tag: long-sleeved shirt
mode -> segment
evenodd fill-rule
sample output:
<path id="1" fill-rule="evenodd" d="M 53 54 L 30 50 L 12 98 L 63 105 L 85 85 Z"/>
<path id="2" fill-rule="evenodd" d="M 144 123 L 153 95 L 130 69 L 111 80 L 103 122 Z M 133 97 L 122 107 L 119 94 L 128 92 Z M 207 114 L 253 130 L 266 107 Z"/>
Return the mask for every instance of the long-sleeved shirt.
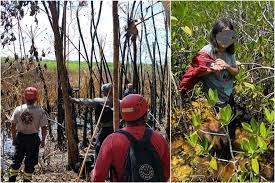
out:
<path id="1" fill-rule="evenodd" d="M 129 146 L 129 142 L 128 138 L 124 135 L 119 133 L 113 133 L 106 138 L 103 143 L 100 150 L 92 176 L 92 181 L 99 181 L 103 182 L 107 179 L 109 172 L 111 166 L 114 167 L 118 180 L 115 180 L 116 176 L 112 178 L 115 181 L 121 181 L 124 171 L 124 165 L 126 158 Z M 157 132 L 153 131 L 151 139 L 151 143 L 154 147 L 156 151 L 159 155 L 162 164 L 165 180 L 168 181 L 170 174 L 170 159 L 168 143 L 167 142 L 162 135 Z M 127 126 L 121 130 L 127 131 L 132 135 L 138 140 L 139 140 L 144 136 L 145 128 L 144 124 L 139 126 Z"/>
<path id="2" fill-rule="evenodd" d="M 85 105 L 85 106 L 94 107 L 94 108 L 99 104 L 104 105 L 104 104 L 107 99 L 106 106 L 107 106 L 112 108 L 113 106 L 113 101 L 112 97 L 104 97 L 102 98 L 95 98 L 91 99 L 87 98 L 71 98 L 71 100 L 78 104 Z"/>
<path id="3" fill-rule="evenodd" d="M 96 121 L 99 116 L 103 106 L 106 100 L 107 100 L 104 112 L 101 119 L 101 127 L 112 127 L 113 125 L 113 113 L 110 111 L 112 111 L 113 103 L 113 99 L 110 95 L 109 97 L 97 98 L 90 99 L 88 98 L 71 98 L 71 100 L 77 104 L 84 105 L 90 107 L 92 107 L 96 109 Z M 100 106 L 102 107 L 98 108 L 100 104 Z"/>

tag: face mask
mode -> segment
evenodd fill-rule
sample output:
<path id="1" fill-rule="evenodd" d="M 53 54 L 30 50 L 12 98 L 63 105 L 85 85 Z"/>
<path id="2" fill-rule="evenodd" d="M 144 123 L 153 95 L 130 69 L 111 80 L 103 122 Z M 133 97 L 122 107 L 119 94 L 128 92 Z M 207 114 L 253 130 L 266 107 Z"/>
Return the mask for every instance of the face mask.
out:
<path id="1" fill-rule="evenodd" d="M 234 43 L 236 38 L 235 31 L 231 30 L 227 30 L 220 32 L 216 35 L 216 39 L 219 45 L 221 45 L 223 47 L 227 47 Z"/>

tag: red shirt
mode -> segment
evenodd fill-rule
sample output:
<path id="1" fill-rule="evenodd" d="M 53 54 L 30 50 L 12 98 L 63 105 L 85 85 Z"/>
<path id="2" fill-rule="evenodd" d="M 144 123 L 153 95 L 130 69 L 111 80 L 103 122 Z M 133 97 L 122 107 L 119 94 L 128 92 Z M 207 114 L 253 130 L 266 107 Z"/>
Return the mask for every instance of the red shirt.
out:
<path id="1" fill-rule="evenodd" d="M 107 178 L 109 174 L 109 170 L 112 164 L 115 169 L 118 180 L 113 181 L 120 181 L 124 171 L 124 164 L 129 147 L 129 143 L 128 139 L 125 135 L 118 133 L 113 133 L 106 138 L 103 143 L 100 150 L 93 172 L 92 181 L 99 181 L 104 182 Z M 151 139 L 151 143 L 155 148 L 161 160 L 165 179 L 168 181 L 170 174 L 170 161 L 169 148 L 167 142 L 162 135 L 154 131 L 153 131 Z M 132 135 L 138 140 L 139 140 L 144 136 L 145 126 L 141 126 L 128 126 L 122 129 L 123 130 L 127 131 Z"/>

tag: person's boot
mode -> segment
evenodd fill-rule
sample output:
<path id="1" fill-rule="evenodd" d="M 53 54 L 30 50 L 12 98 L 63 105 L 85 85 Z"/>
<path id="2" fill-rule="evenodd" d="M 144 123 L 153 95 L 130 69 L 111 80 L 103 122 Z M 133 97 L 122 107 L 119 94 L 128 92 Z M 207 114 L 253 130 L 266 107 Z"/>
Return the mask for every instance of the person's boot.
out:
<path id="1" fill-rule="evenodd" d="M 32 178 L 32 174 L 34 173 L 28 173 L 24 172 L 24 177 L 23 182 L 31 182 Z"/>
<path id="2" fill-rule="evenodd" d="M 14 169 L 10 167 L 8 171 L 9 171 L 9 180 L 7 181 L 11 182 L 15 182 L 16 180 L 17 175 L 19 171 L 19 169 Z"/>

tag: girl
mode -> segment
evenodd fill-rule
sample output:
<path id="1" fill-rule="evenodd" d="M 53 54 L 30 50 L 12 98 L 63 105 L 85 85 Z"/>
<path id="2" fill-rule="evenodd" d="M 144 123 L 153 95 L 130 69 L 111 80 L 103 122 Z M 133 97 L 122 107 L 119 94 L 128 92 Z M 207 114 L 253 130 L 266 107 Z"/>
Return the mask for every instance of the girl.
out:
<path id="1" fill-rule="evenodd" d="M 235 75 L 238 74 L 239 70 L 236 65 L 234 45 L 235 35 L 233 26 L 229 20 L 222 19 L 217 21 L 212 30 L 210 39 L 211 43 L 203 47 L 200 51 L 205 53 L 212 57 L 215 61 L 211 64 L 209 69 L 200 75 L 203 86 L 203 91 L 208 92 L 209 88 L 217 90 L 218 96 L 218 100 L 215 108 L 218 113 L 219 109 L 229 104 L 230 104 L 234 112 L 234 100 L 232 95 L 234 78 Z M 235 138 L 235 132 L 238 122 L 235 120 L 228 125 L 229 135 L 233 142 Z M 218 153 L 220 157 L 230 159 L 230 154 L 229 145 L 224 145 L 222 152 Z"/>
<path id="2" fill-rule="evenodd" d="M 206 94 L 210 88 L 217 91 L 218 96 L 218 100 L 215 106 L 217 112 L 228 104 L 230 104 L 235 113 L 234 105 L 234 101 L 232 96 L 234 77 L 239 71 L 236 65 L 236 62 L 234 54 L 235 52 L 234 48 L 235 34 L 233 26 L 231 22 L 225 19 L 221 19 L 215 23 L 211 33 L 210 39 L 210 43 L 202 48 L 198 54 L 192 59 L 192 63 L 188 69 L 184 74 L 179 84 L 179 88 L 180 92 L 184 95 L 187 90 L 192 89 L 195 84 L 199 81 L 202 81 L 203 85 L 203 90 Z M 228 124 L 230 138 L 234 141 L 235 130 L 238 124 L 237 119 Z M 229 151 L 227 147 L 223 147 L 223 152 L 221 152 L 221 156 L 227 156 Z"/>
<path id="3" fill-rule="evenodd" d="M 216 105 L 216 109 L 219 110 L 219 108 L 226 106 L 229 102 L 229 100 L 233 90 L 234 77 L 239 71 L 236 65 L 234 45 L 235 35 L 233 26 L 230 21 L 224 19 L 220 19 L 222 20 L 217 21 L 212 30 L 210 39 L 211 43 L 203 47 L 200 51 L 206 53 L 216 61 L 210 65 L 210 69 L 208 69 L 204 73 L 200 74 L 203 84 L 203 88 L 206 93 L 209 89 L 209 88 L 217 90 L 218 96 L 218 101 Z"/>

